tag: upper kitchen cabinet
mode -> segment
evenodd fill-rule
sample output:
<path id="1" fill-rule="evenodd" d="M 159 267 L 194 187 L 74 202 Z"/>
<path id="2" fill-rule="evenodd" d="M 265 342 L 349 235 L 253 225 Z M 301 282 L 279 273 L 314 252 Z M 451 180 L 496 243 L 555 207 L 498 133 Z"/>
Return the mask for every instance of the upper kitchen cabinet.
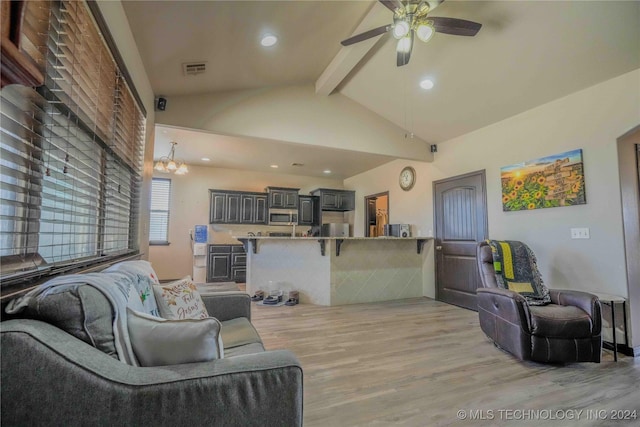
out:
<path id="1" fill-rule="evenodd" d="M 223 192 L 217 192 L 214 190 L 210 190 L 210 223 L 222 223 L 226 222 L 226 203 L 227 193 Z"/>
<path id="2" fill-rule="evenodd" d="M 267 195 L 263 194 L 241 194 L 240 203 L 240 223 L 245 224 L 266 224 L 267 220 Z"/>
<path id="3" fill-rule="evenodd" d="M 298 221 L 298 225 L 302 225 L 311 226 L 318 225 L 319 220 L 319 216 L 317 210 L 318 201 L 318 197 L 312 196 L 300 195 L 299 198 Z"/>
<path id="4" fill-rule="evenodd" d="M 326 211 L 351 211 L 355 209 L 355 191 L 320 188 L 311 192 L 311 194 L 319 197 L 320 205 L 320 209 Z"/>
<path id="5" fill-rule="evenodd" d="M 265 188 L 269 198 L 268 209 L 298 209 L 298 196 L 299 188 L 270 187 Z"/>
<path id="6" fill-rule="evenodd" d="M 262 193 L 237 192 L 222 190 L 210 190 L 210 223 L 241 224 L 266 224 L 267 217 L 266 215 L 267 195 Z"/>

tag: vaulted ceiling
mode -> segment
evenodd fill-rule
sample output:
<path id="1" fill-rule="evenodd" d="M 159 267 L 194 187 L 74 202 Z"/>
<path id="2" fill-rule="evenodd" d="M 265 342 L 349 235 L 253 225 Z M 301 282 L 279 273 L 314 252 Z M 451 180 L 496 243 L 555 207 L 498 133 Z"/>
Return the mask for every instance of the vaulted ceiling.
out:
<path id="1" fill-rule="evenodd" d="M 184 95 L 296 85 L 315 85 L 316 96 L 346 96 L 378 116 L 413 134 L 427 143 L 439 143 L 488 125 L 640 67 L 640 1 L 445 1 L 428 16 L 445 16 L 479 22 L 483 26 L 474 38 L 437 33 L 428 43 L 416 41 L 409 65 L 396 67 L 395 39 L 388 34 L 348 47 L 341 47 L 340 41 L 362 31 L 392 22 L 392 12 L 377 1 L 125 1 L 123 5 L 155 94 L 170 98 Z M 157 132 L 157 156 L 166 155 L 170 138 L 181 137 L 181 130 L 170 127 Z M 206 61 L 207 72 L 189 77 L 183 73 L 183 63 Z M 263 48 L 259 38 L 269 31 L 280 38 L 275 46 Z M 433 89 L 426 91 L 417 86 L 424 77 L 434 81 Z M 202 153 L 185 148 L 184 156 L 197 162 Z M 217 146 L 215 131 L 206 133 L 211 151 Z M 236 140 L 236 147 L 246 144 L 257 144 L 256 139 Z M 388 158 L 371 158 L 367 166 L 392 160 Z M 343 177 L 359 172 L 346 167 Z M 229 150 L 229 144 L 220 139 L 221 150 Z M 327 156 L 345 155 L 337 151 Z"/>

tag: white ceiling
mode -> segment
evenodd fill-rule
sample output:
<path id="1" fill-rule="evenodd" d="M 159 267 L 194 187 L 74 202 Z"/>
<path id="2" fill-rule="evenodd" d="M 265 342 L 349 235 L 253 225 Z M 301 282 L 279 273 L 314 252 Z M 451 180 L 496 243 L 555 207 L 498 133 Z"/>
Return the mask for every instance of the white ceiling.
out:
<path id="1" fill-rule="evenodd" d="M 443 142 L 640 67 L 640 1 L 463 1 L 447 0 L 429 15 L 467 19 L 481 23 L 483 27 L 476 37 L 451 36 L 437 33 L 427 45 L 417 41 L 408 66 L 397 68 L 394 41 L 388 34 L 382 37 L 354 68 L 350 68 L 336 90 L 372 111 L 430 143 Z M 353 53 L 352 47 L 342 48 L 339 41 L 352 35 L 359 24 L 369 29 L 392 20 L 392 13 L 375 1 L 125 1 L 123 5 L 155 94 L 168 96 L 316 82 L 336 55 Z M 281 163 L 299 162 L 312 165 L 313 169 L 286 172 L 312 175 L 327 167 L 346 177 L 390 160 L 386 157 L 304 146 L 273 141 L 237 139 L 208 134 L 175 135 L 177 128 L 157 129 L 156 157 L 167 154 L 169 133 L 181 143 L 179 152 L 184 158 L 217 157 L 215 152 L 224 153 L 225 164 L 211 162 L 215 166 L 260 170 L 252 159 L 266 154 L 265 148 L 274 143 L 273 149 L 287 156 Z M 182 63 L 207 60 L 208 71 L 203 75 L 187 77 L 182 74 Z M 265 32 L 277 33 L 280 42 L 267 50 L 259 45 L 259 38 Z M 430 91 L 419 90 L 418 83 L 424 76 L 432 79 L 436 86 Z"/>

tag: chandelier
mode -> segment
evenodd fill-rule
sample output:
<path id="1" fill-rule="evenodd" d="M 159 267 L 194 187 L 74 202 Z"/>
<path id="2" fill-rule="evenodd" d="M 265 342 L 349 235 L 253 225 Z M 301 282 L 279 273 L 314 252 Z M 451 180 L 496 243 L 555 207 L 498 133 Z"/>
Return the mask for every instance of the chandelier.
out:
<path id="1" fill-rule="evenodd" d="M 189 172 L 186 163 L 180 159 L 176 160 L 175 157 L 175 146 L 179 143 L 171 141 L 171 150 L 168 155 L 160 158 L 156 163 L 154 167 L 155 170 L 164 173 L 173 173 L 177 175 L 183 175 Z"/>

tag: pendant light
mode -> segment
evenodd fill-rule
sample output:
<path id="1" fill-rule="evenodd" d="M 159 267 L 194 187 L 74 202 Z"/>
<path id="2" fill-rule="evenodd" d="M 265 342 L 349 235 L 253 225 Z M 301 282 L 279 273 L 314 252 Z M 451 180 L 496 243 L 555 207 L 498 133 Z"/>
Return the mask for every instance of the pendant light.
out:
<path id="1" fill-rule="evenodd" d="M 184 161 L 175 159 L 175 147 L 179 143 L 172 141 L 170 151 L 168 155 L 160 158 L 156 163 L 154 167 L 155 170 L 164 173 L 173 173 L 177 175 L 183 175 L 188 173 L 188 168 Z"/>

